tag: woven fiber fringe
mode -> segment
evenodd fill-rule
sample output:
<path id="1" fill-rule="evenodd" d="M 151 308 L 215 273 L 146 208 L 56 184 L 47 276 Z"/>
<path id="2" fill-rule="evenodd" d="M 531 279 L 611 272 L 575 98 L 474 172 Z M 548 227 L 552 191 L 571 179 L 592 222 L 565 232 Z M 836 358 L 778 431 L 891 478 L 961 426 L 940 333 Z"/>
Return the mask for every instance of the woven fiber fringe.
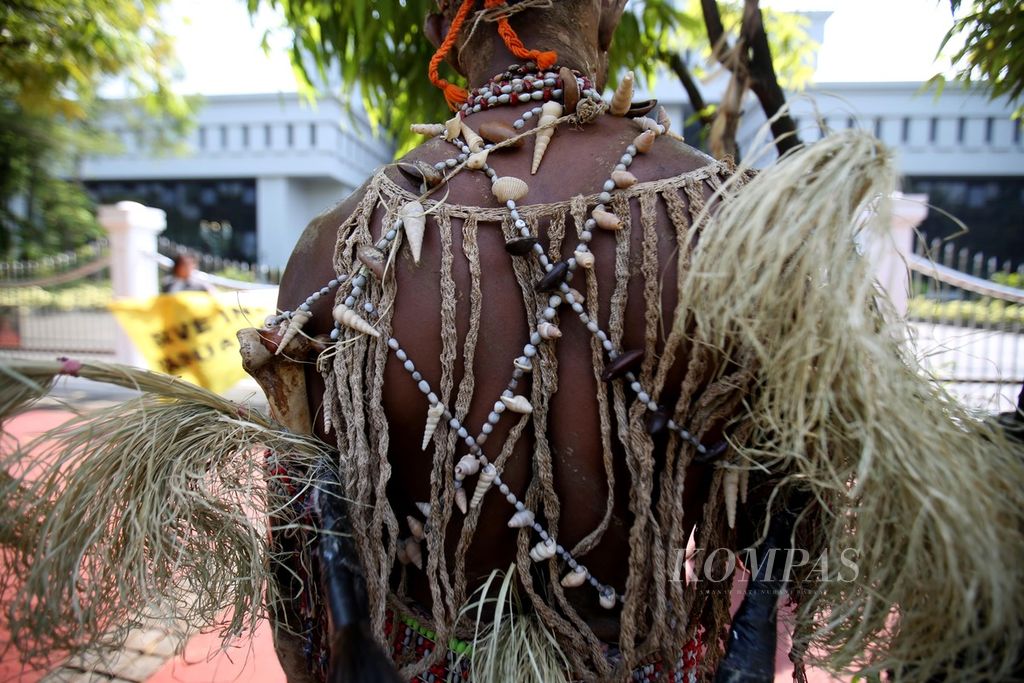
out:
<path id="1" fill-rule="evenodd" d="M 782 160 L 756 177 L 712 217 L 696 221 L 702 237 L 680 286 L 696 327 L 686 332 L 720 359 L 752 358 L 758 386 L 739 419 L 754 425 L 752 437 L 736 445 L 732 466 L 751 469 L 771 483 L 778 500 L 795 488 L 811 494 L 813 500 L 795 534 L 800 546 L 827 550 L 827 569 L 800 577 L 793 595 L 800 603 L 795 644 L 808 661 L 837 671 L 894 672 L 899 681 L 1008 679 L 1024 647 L 1024 460 L 997 430 L 960 407 L 901 350 L 909 332 L 904 323 L 882 313 L 889 306 L 871 278 L 870 265 L 858 255 L 854 236 L 886 240 L 895 177 L 889 152 L 874 138 L 858 132 L 836 133 Z"/>
<path id="2" fill-rule="evenodd" d="M 308 473 L 329 451 L 322 443 L 283 432 L 266 417 L 198 388 L 159 374 L 106 364 L 75 364 L 75 375 L 141 389 L 144 394 L 114 407 L 78 417 L 24 445 L 7 438 L 0 462 L 0 501 L 0 540 L 4 541 L 9 583 L 17 589 L 3 614 L 13 642 L 24 662 L 40 661 L 55 651 L 74 652 L 116 646 L 153 604 L 170 605 L 175 616 L 192 629 L 216 624 L 227 638 L 254 626 L 277 602 L 264 520 L 269 517 L 296 524 L 301 510 L 292 510 L 290 494 L 315 485 Z M 0 379 L 25 386 L 24 397 L 35 396 L 68 367 L 61 363 L 17 362 L 0 367 Z M 288 456 L 289 476 L 265 474 L 269 452 Z"/>

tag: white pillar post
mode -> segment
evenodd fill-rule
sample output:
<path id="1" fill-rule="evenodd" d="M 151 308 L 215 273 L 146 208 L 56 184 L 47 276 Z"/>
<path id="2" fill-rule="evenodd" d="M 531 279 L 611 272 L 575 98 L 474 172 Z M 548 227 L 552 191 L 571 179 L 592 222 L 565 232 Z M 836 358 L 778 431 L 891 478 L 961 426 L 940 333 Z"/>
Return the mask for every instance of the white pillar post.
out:
<path id="1" fill-rule="evenodd" d="M 106 205 L 99 207 L 98 220 L 108 233 L 111 251 L 111 274 L 114 299 L 142 298 L 159 294 L 159 280 L 158 265 L 155 257 L 157 253 L 157 237 L 166 227 L 166 216 L 164 211 L 134 202 L 120 202 L 114 206 Z M 119 326 L 116 331 L 115 344 L 117 362 L 145 368 L 146 362 L 123 330 Z"/>
<path id="2" fill-rule="evenodd" d="M 928 215 L 928 194 L 905 194 L 897 192 L 892 195 L 891 224 L 890 236 L 884 242 L 885 248 L 878 253 L 875 269 L 876 278 L 887 293 L 897 313 L 901 316 L 905 316 L 907 312 L 910 286 L 909 272 L 906 263 L 906 258 L 912 251 L 914 231 Z"/>

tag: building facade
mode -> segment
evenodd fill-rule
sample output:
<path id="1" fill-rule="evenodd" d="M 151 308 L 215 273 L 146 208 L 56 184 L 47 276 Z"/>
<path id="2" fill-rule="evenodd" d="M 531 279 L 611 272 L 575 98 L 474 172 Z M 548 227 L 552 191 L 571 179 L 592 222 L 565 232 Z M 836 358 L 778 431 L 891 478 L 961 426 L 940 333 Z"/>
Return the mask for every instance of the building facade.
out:
<path id="1" fill-rule="evenodd" d="M 343 200 L 379 166 L 389 162 L 394 154 L 389 142 L 376 135 L 360 110 L 348 111 L 340 98 L 323 96 L 314 105 L 296 93 L 207 96 L 198 111 L 195 128 L 177 153 L 157 153 L 145 144 L 146 128 L 130 127 L 124 118 L 113 114 L 100 123 L 122 143 L 119 152 L 85 158 L 80 167 L 80 177 L 100 204 L 131 200 L 165 210 L 168 216 L 167 236 L 176 241 L 230 258 L 257 262 L 276 267 L 283 266 L 307 221 Z"/>

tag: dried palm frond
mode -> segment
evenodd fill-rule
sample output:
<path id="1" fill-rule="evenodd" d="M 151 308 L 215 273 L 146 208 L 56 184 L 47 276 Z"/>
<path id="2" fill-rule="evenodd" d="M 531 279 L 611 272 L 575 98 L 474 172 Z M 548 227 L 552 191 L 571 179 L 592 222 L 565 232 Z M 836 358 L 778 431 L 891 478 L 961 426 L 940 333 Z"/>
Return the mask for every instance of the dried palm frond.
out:
<path id="1" fill-rule="evenodd" d="M 265 520 L 271 516 L 285 524 L 298 523 L 303 510 L 292 502 L 315 483 L 312 473 L 329 450 L 322 442 L 281 431 L 267 417 L 192 385 L 155 373 L 103 364 L 86 364 L 77 369 L 77 375 L 143 390 L 141 396 L 90 415 L 80 415 L 23 446 L 15 445 L 0 457 L 0 501 L 0 538 L 8 543 L 8 569 L 16 578 L 17 591 L 6 610 L 7 627 L 23 661 L 34 661 L 55 650 L 74 652 L 119 641 L 151 604 L 169 604 L 189 628 L 216 624 L 227 609 L 228 621 L 220 625 L 226 637 L 248 629 L 277 602 L 270 564 Z M 17 363 L 0 372 L 0 376 L 43 386 L 61 371 L 61 363 Z M 266 467 L 269 454 L 287 454 L 290 470 Z"/>
<path id="2" fill-rule="evenodd" d="M 1024 643 L 1024 460 L 996 429 L 958 405 L 905 353 L 906 324 L 882 313 L 888 306 L 871 277 L 871 264 L 858 255 L 854 239 L 858 231 L 873 239 L 888 239 L 888 199 L 895 185 L 890 154 L 872 136 L 851 131 L 833 135 L 782 159 L 733 195 L 700 227 L 701 239 L 680 287 L 695 325 L 694 340 L 731 358 L 753 353 L 759 385 L 742 418 L 757 426 L 752 440 L 736 444 L 741 460 L 769 475 L 782 499 L 790 486 L 808 491 L 815 500 L 797 531 L 813 546 L 826 547 L 830 566 L 821 581 L 802 580 L 796 645 L 830 669 L 875 673 L 892 669 L 901 681 L 925 681 L 943 673 L 948 680 L 1002 680 L 1013 670 Z"/>

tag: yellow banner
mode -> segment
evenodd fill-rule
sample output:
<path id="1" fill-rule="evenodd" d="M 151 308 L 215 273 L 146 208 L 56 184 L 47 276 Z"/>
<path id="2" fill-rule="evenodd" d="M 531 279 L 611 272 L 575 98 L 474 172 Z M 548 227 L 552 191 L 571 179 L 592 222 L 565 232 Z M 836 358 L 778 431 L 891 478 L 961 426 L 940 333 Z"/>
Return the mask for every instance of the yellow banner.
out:
<path id="1" fill-rule="evenodd" d="M 236 332 L 244 327 L 261 327 L 266 316 L 275 312 L 277 289 L 240 292 L 228 292 L 212 295 L 205 292 L 184 292 L 147 298 L 116 301 L 109 305 L 118 321 L 146 360 L 150 369 L 174 375 L 215 392 L 225 391 L 244 378 Z"/>

